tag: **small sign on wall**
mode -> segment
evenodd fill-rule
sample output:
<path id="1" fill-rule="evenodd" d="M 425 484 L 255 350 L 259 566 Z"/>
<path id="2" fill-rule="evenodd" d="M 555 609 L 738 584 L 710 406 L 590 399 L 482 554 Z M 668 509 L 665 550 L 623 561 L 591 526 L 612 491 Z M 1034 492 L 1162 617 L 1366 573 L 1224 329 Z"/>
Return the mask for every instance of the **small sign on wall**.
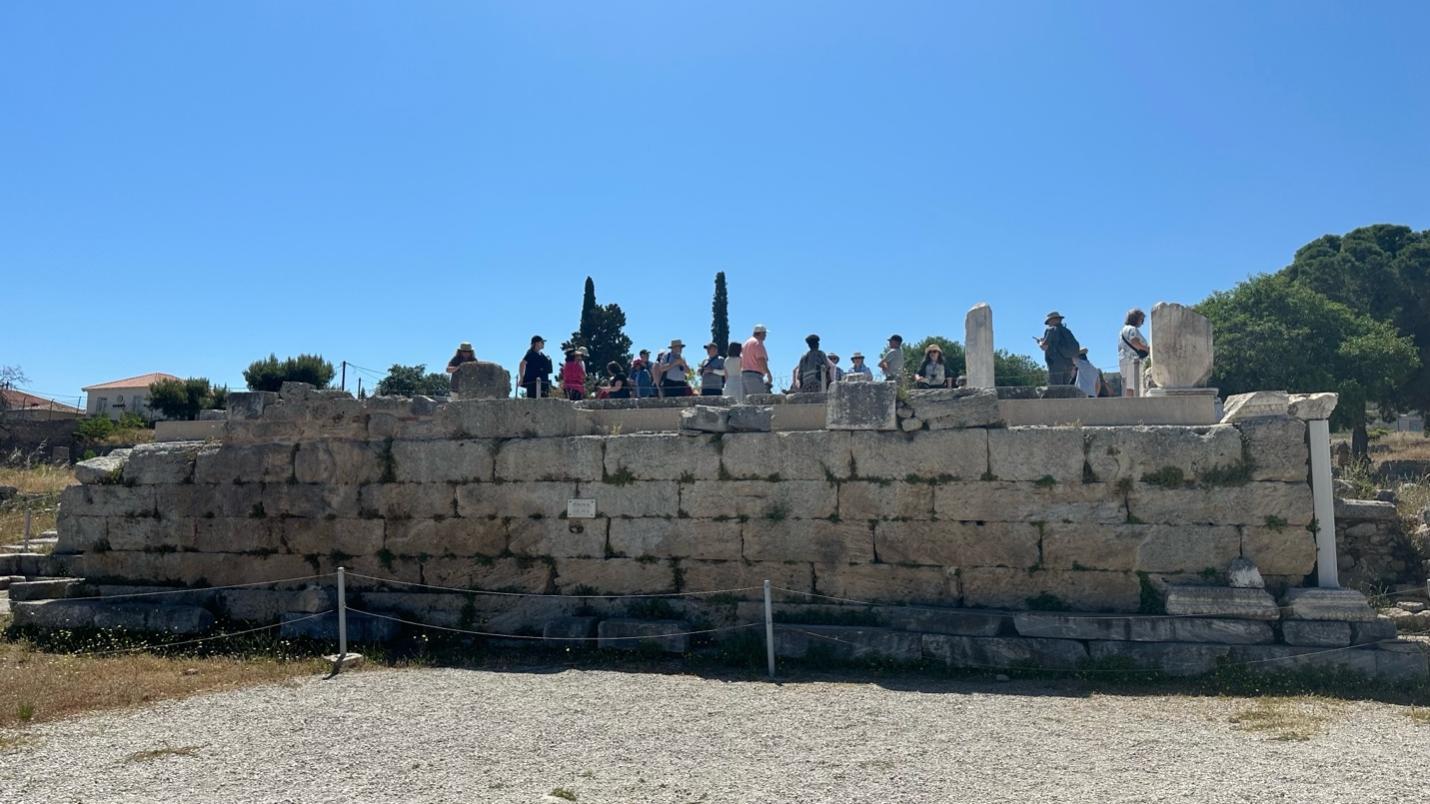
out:
<path id="1" fill-rule="evenodd" d="M 593 499 L 569 499 L 567 507 L 567 519 L 590 519 L 595 518 L 597 514 L 596 501 Z"/>

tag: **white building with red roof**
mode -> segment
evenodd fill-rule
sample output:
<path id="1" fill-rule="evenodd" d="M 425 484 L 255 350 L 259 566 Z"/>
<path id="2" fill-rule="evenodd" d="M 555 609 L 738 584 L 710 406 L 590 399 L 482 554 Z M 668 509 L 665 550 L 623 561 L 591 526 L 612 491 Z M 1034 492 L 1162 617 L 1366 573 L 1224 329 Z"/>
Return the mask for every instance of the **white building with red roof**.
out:
<path id="1" fill-rule="evenodd" d="M 149 385 L 161 380 L 176 380 L 181 379 L 171 374 L 155 372 L 123 379 L 87 386 L 82 389 L 87 396 L 86 413 L 91 416 L 103 415 L 116 420 L 125 412 L 135 412 L 147 420 L 163 419 L 163 415 L 149 409 L 148 401 L 150 396 Z"/>

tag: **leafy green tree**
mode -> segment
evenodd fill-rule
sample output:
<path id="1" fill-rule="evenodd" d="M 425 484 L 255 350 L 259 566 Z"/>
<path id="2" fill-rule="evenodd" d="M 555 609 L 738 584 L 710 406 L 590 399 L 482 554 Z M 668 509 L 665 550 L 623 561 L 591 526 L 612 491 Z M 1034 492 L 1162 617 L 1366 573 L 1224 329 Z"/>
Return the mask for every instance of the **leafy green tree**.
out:
<path id="1" fill-rule="evenodd" d="M 1216 359 L 1211 382 L 1225 395 L 1265 389 L 1285 389 L 1291 392 L 1336 391 L 1341 397 L 1331 423 L 1352 428 L 1353 454 L 1364 457 L 1368 441 L 1366 427 L 1370 404 L 1389 404 L 1421 366 L 1414 340 L 1402 336 L 1391 323 L 1373 319 L 1331 299 L 1284 273 L 1256 276 L 1226 291 L 1215 293 L 1196 307 L 1211 320 L 1216 337 Z"/>
<path id="2" fill-rule="evenodd" d="M 726 279 L 724 272 L 717 272 L 715 279 L 715 287 L 712 305 L 712 342 L 718 345 L 720 355 L 725 355 L 730 339 L 730 332 L 728 316 L 728 301 Z"/>
<path id="3" fill-rule="evenodd" d="M 215 389 L 207 378 L 189 378 L 184 380 L 161 380 L 149 385 L 150 398 L 148 404 L 150 408 L 159 412 L 169 419 L 190 420 L 196 419 L 201 410 L 214 409 L 226 404 L 227 387 Z"/>
<path id="4" fill-rule="evenodd" d="M 380 396 L 447 396 L 451 390 L 450 378 L 447 374 L 427 373 L 425 363 L 408 366 L 393 364 L 386 375 L 377 385 L 376 394 Z"/>
<path id="5" fill-rule="evenodd" d="M 962 343 L 940 336 L 929 336 L 917 342 L 904 344 L 904 380 L 912 386 L 914 375 L 922 364 L 927 347 L 935 343 L 941 348 L 947 373 L 955 377 L 966 373 L 966 353 Z M 1047 373 L 1045 368 L 1031 357 L 1010 353 L 1005 350 L 996 350 L 995 355 L 995 382 L 1001 386 L 1036 386 L 1046 384 Z"/>
<path id="6" fill-rule="evenodd" d="M 267 359 L 255 361 L 244 372 L 244 380 L 251 391 L 279 391 L 283 382 L 287 381 L 308 383 L 317 388 L 326 388 L 331 382 L 336 373 L 332 363 L 317 355 L 302 354 L 279 361 L 273 353 Z"/>
<path id="7" fill-rule="evenodd" d="M 601 305 L 596 303 L 594 282 L 588 276 L 584 295 L 581 328 L 560 346 L 563 352 L 581 346 L 587 349 L 588 386 L 594 387 L 600 380 L 605 378 L 607 363 L 614 361 L 627 368 L 630 362 L 632 341 L 623 331 L 626 324 L 625 314 L 616 303 Z"/>

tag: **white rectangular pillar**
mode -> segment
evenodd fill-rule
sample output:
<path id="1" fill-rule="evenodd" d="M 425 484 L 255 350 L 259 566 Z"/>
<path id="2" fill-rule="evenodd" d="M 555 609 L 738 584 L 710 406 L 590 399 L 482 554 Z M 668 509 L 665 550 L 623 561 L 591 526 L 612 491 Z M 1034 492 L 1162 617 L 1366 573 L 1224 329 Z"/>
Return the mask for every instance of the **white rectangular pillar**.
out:
<path id="1" fill-rule="evenodd" d="M 1310 455 L 1317 551 L 1317 576 L 1318 586 L 1324 588 L 1339 588 L 1333 489 L 1328 419 L 1313 419 L 1308 421 L 1308 435 Z"/>

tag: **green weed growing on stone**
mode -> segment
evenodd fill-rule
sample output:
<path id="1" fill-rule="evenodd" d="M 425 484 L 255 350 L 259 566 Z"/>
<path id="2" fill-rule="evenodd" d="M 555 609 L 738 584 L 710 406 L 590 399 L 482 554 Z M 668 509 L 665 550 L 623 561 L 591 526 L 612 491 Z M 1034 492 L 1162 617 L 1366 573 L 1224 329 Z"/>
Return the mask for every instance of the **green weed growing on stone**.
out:
<path id="1" fill-rule="evenodd" d="M 1287 520 L 1279 516 L 1273 515 L 1269 515 L 1265 517 L 1264 523 L 1267 528 L 1278 532 L 1284 529 L 1288 525 Z"/>
<path id="2" fill-rule="evenodd" d="M 1036 596 L 1026 598 L 1025 602 L 1029 610 L 1038 611 L 1058 612 L 1071 610 L 1071 606 L 1060 598 L 1048 592 L 1043 592 Z"/>
<path id="3" fill-rule="evenodd" d="M 775 503 L 765 512 L 765 518 L 770 521 L 777 522 L 785 520 L 788 516 L 788 510 L 784 504 L 780 503 Z"/>
<path id="4" fill-rule="evenodd" d="M 1185 474 L 1180 467 L 1172 466 L 1166 466 L 1151 473 L 1146 473 L 1142 476 L 1141 481 L 1150 485 L 1159 486 L 1166 488 L 1176 488 L 1185 485 L 1186 481 Z"/>
<path id="5" fill-rule="evenodd" d="M 1137 574 L 1139 581 L 1139 614 L 1162 615 L 1166 613 L 1165 602 L 1163 598 L 1151 581 L 1147 572 L 1140 570 Z"/>
<path id="6" fill-rule="evenodd" d="M 1200 483 L 1211 486 L 1235 486 L 1244 485 L 1251 482 L 1253 465 L 1249 460 L 1244 459 L 1231 465 L 1213 467 L 1200 473 L 1197 478 Z"/>
<path id="7" fill-rule="evenodd" d="M 1034 485 L 1041 488 L 1047 488 L 1056 485 L 1057 481 L 1055 478 L 1050 475 L 1045 475 L 1034 482 Z"/>
<path id="8" fill-rule="evenodd" d="M 624 466 L 620 466 L 615 473 L 607 473 L 603 479 L 605 483 L 619 487 L 628 485 L 635 482 L 636 478 L 629 468 Z"/>

